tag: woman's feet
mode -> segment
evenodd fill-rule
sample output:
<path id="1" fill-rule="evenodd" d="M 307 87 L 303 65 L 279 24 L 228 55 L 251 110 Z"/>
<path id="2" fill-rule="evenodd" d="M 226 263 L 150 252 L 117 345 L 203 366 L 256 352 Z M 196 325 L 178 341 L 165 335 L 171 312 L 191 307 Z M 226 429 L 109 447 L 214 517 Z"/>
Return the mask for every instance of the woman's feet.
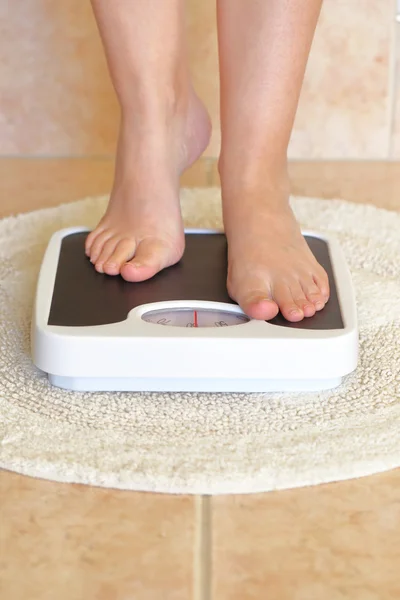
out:
<path id="1" fill-rule="evenodd" d="M 289 188 L 286 176 L 268 185 L 264 185 L 267 178 L 265 173 L 251 184 L 232 186 L 230 174 L 235 171 L 227 169 L 221 173 L 224 217 L 225 228 L 228 241 L 228 273 L 227 286 L 230 295 L 250 317 L 263 320 L 271 320 L 280 311 L 287 320 L 295 322 L 311 316 L 324 307 L 329 297 L 329 286 L 328 277 L 311 252 L 289 205 Z"/>
<path id="2" fill-rule="evenodd" d="M 148 111 L 142 111 L 123 117 L 118 145 L 114 185 L 107 210 L 99 224 L 88 236 L 86 242 L 86 253 L 98 272 L 113 275 L 121 274 L 127 281 L 141 281 L 151 277 L 161 270 L 178 262 L 184 252 L 184 232 L 179 203 L 179 178 L 182 172 L 197 160 L 209 143 L 211 125 L 206 109 L 192 90 L 189 97 L 172 109 L 162 106 L 153 107 Z"/>
<path id="3" fill-rule="evenodd" d="M 88 235 L 85 251 L 98 272 L 113 275 L 121 274 L 127 281 L 141 281 L 150 278 L 159 271 L 178 262 L 184 252 L 184 232 L 179 203 L 179 175 L 202 155 L 209 141 L 211 126 L 207 112 L 196 95 L 192 91 L 186 104 L 169 114 L 163 108 L 138 120 L 134 117 L 123 119 L 118 146 L 115 181 L 106 213 L 95 230 Z M 289 193 L 286 175 L 275 179 L 267 185 L 265 173 L 243 183 L 240 169 L 227 165 L 220 169 L 221 174 L 224 220 L 229 249 L 227 286 L 230 295 L 250 317 L 269 321 L 280 311 L 288 321 L 298 321 L 311 316 L 324 307 L 329 297 L 329 285 L 326 273 L 315 259 L 303 237 L 288 202 Z"/>

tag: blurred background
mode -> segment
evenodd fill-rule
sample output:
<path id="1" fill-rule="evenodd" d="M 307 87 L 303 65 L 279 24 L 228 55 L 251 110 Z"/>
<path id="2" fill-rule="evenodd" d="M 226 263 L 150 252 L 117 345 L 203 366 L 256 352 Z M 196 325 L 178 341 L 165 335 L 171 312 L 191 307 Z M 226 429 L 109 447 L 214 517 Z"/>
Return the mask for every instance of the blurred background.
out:
<path id="1" fill-rule="evenodd" d="M 107 192 L 111 183 L 118 119 L 118 108 L 89 0 L 0 0 L 0 141 L 0 174 L 5 191 L 15 197 L 11 207 L 10 200 L 2 201 L 2 214 L 13 209 L 24 210 L 32 205 L 21 194 L 21 186 L 42 190 L 43 204 L 55 204 L 60 200 L 72 200 L 81 195 Z M 398 165 L 388 164 L 400 159 L 400 100 L 398 74 L 399 25 L 396 21 L 396 4 L 394 0 L 325 0 L 309 62 L 289 151 L 294 192 L 322 196 L 345 196 L 351 199 L 373 201 L 384 177 L 387 187 L 385 204 L 389 206 L 397 202 L 391 179 L 398 174 Z M 188 0 L 188 22 L 190 46 L 190 59 L 195 87 L 210 111 L 214 128 L 212 140 L 203 157 L 182 182 L 189 185 L 218 185 L 215 165 L 220 143 L 218 98 L 219 92 L 215 0 Z M 358 187 L 367 174 L 369 178 L 368 189 L 362 194 Z"/>

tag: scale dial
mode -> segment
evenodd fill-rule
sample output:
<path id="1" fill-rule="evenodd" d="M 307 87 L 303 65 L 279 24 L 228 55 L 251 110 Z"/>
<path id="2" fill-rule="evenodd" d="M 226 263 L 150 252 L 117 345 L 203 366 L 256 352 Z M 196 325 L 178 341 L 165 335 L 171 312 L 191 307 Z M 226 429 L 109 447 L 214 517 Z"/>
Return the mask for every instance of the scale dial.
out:
<path id="1" fill-rule="evenodd" d="M 215 309 L 175 308 L 154 310 L 145 313 L 141 318 L 146 322 L 159 325 L 191 328 L 222 327 L 238 325 L 246 323 L 250 320 L 246 315 L 234 312 Z"/>

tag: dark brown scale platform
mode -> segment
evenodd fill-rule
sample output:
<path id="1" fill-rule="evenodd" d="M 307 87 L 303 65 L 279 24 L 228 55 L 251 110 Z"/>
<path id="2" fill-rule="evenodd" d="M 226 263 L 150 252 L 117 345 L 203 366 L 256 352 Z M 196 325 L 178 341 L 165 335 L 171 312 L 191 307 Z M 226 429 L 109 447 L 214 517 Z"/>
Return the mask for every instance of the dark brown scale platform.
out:
<path id="1" fill-rule="evenodd" d="M 227 242 L 224 234 L 212 234 L 190 233 L 186 234 L 186 248 L 184 256 L 178 264 L 163 271 L 148 281 L 137 283 L 127 283 L 119 276 L 115 277 L 97 273 L 84 252 L 84 244 L 88 232 L 70 234 L 63 239 L 57 271 L 48 324 L 62 326 L 90 326 L 101 325 L 124 321 L 131 310 L 137 306 L 158 301 L 189 300 L 194 301 L 210 301 L 236 304 L 229 296 L 226 289 L 227 257 Z M 343 329 L 343 323 L 328 246 L 326 242 L 317 238 L 305 236 L 311 250 L 328 275 L 331 288 L 330 300 L 325 308 L 314 316 L 297 323 L 289 323 L 280 314 L 269 323 L 290 328 L 312 330 L 324 330 Z"/>

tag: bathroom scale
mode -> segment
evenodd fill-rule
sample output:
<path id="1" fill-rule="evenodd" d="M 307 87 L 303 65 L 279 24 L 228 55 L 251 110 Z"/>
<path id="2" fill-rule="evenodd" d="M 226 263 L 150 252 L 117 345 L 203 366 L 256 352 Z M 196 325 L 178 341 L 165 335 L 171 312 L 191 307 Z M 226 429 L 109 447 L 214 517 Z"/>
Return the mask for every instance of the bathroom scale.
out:
<path id="1" fill-rule="evenodd" d="M 337 241 L 309 232 L 303 234 L 311 250 L 328 273 L 332 295 L 325 308 L 314 316 L 297 323 L 288 322 L 280 315 L 267 322 L 248 318 L 228 294 L 226 287 L 227 263 L 227 241 L 223 232 L 211 230 L 185 230 L 186 248 L 181 261 L 142 283 L 128 283 L 120 277 L 97 273 L 84 251 L 88 228 L 69 228 L 55 233 L 48 244 L 39 273 L 32 322 L 31 348 L 34 365 L 47 374 L 52 385 L 78 391 L 156 391 L 231 392 L 313 391 L 334 388 L 357 367 L 358 356 L 358 336 L 355 300 L 351 277 L 343 254 Z"/>

